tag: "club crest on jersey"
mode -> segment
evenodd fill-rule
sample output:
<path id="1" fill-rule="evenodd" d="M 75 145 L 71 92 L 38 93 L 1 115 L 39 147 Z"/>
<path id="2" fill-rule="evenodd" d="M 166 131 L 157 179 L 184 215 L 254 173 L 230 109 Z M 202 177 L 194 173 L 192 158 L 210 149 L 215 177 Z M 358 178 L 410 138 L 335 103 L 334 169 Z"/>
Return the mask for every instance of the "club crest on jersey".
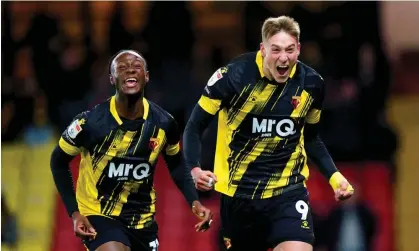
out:
<path id="1" fill-rule="evenodd" d="M 294 96 L 293 95 L 292 100 L 291 102 L 294 108 L 294 109 L 298 108 L 301 102 L 301 97 L 299 96 Z"/>
<path id="2" fill-rule="evenodd" d="M 153 151 L 155 151 L 158 147 L 160 143 L 160 140 L 157 138 L 150 138 L 149 144 L 149 148 Z"/>
<path id="3" fill-rule="evenodd" d="M 79 119 L 74 121 L 73 121 L 68 128 L 67 132 L 69 137 L 73 139 L 82 131 L 82 127 L 81 126 L 85 123 L 85 119 Z"/>

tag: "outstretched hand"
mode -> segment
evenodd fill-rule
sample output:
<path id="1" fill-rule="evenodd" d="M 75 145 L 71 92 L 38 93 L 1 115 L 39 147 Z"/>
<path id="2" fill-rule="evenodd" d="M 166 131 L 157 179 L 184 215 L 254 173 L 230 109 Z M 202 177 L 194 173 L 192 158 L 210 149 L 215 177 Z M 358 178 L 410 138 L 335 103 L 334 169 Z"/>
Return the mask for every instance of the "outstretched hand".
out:
<path id="1" fill-rule="evenodd" d="M 192 205 L 192 211 L 201 221 L 195 225 L 195 228 L 197 232 L 203 232 L 207 231 L 210 227 L 212 222 L 212 218 L 213 214 L 210 209 L 209 209 L 205 207 L 198 201 L 194 201 Z"/>

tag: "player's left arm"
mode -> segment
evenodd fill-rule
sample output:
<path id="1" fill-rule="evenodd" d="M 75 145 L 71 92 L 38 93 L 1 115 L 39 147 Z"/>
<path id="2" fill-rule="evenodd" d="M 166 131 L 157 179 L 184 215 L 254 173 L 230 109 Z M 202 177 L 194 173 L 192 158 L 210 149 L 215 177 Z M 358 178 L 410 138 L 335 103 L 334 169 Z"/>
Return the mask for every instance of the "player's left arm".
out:
<path id="1" fill-rule="evenodd" d="M 164 150 L 162 154 L 165 161 L 169 170 L 171 176 L 174 182 L 178 188 L 182 193 L 190 206 L 191 206 L 193 213 L 197 215 L 202 221 L 195 226 L 198 231 L 204 231 L 208 229 L 212 221 L 212 212 L 201 204 L 189 169 L 186 167 L 183 155 L 180 148 L 180 133 L 176 122 L 173 118 L 170 123 L 169 128 L 167 132 L 167 142 Z"/>
<path id="2" fill-rule="evenodd" d="M 341 200 L 349 198 L 353 193 L 354 191 L 352 187 L 346 179 L 339 171 L 336 167 L 335 164 L 328 151 L 321 139 L 318 132 L 318 125 L 319 125 L 324 97 L 324 85 L 323 80 L 319 77 L 314 94 L 314 102 L 306 117 L 306 124 L 304 132 L 304 136 L 305 148 L 307 155 L 314 164 L 316 164 L 322 174 L 328 179 L 331 186 L 335 192 L 335 196 L 337 200 Z"/>

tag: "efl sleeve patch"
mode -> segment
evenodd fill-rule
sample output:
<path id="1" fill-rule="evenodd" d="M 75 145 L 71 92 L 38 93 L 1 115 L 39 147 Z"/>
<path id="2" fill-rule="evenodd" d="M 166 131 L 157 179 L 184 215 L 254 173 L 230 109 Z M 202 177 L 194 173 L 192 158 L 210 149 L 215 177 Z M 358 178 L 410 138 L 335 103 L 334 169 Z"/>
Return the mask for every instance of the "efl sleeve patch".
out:
<path id="1" fill-rule="evenodd" d="M 207 83 L 207 86 L 212 86 L 218 81 L 223 78 L 223 72 L 224 74 L 227 70 L 227 68 L 225 67 L 221 67 L 223 68 L 219 68 L 217 71 L 216 70 L 210 78 Z"/>
<path id="2" fill-rule="evenodd" d="M 72 139 L 75 139 L 77 136 L 82 130 L 82 128 L 80 124 L 79 120 L 76 120 L 72 122 L 68 128 L 67 131 L 68 136 Z"/>
<path id="3" fill-rule="evenodd" d="M 74 153 L 72 154 L 77 154 L 78 149 L 86 145 L 87 143 L 88 142 L 84 142 L 88 139 L 86 132 L 86 115 L 82 113 L 76 116 L 71 123 L 67 128 L 62 134 L 61 136 L 60 143 L 61 148 L 69 154 Z M 65 150 L 67 149 L 68 151 Z"/>

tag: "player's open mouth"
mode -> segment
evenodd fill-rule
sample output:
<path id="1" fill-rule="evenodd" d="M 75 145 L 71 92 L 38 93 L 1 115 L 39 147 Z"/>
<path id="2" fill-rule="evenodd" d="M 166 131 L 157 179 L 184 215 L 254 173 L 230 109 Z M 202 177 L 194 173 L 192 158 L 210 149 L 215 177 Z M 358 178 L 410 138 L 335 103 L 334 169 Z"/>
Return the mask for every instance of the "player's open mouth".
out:
<path id="1" fill-rule="evenodd" d="M 138 82 L 136 78 L 129 78 L 125 80 L 125 82 L 126 86 L 131 87 L 132 87 L 136 86 L 137 82 Z"/>
<path id="2" fill-rule="evenodd" d="M 282 76 L 286 74 L 289 68 L 289 66 L 277 66 L 277 70 L 280 75 Z"/>

